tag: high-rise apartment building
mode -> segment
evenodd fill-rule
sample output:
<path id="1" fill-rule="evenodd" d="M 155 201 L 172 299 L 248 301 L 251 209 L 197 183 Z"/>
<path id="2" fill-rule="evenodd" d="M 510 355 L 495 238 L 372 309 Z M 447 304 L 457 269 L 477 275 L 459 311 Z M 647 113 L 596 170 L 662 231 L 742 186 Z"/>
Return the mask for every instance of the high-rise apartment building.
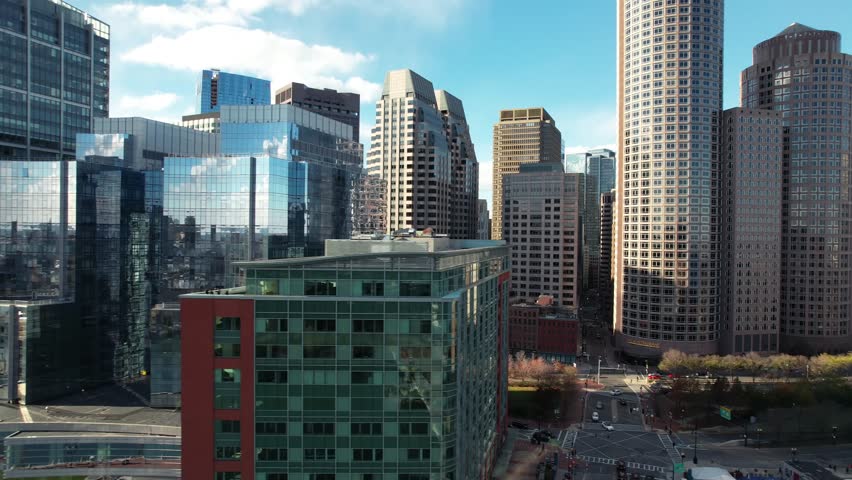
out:
<path id="1" fill-rule="evenodd" d="M 183 398 L 182 431 L 192 433 L 194 441 L 183 441 L 182 468 L 200 478 L 313 479 L 419 478 L 454 479 L 490 478 L 507 428 L 507 373 L 508 251 L 503 243 L 411 237 L 402 239 L 328 241 L 325 257 L 242 263 L 247 272 L 247 287 L 186 295 L 181 298 Z"/>
<path id="2" fill-rule="evenodd" d="M 781 264 L 782 179 L 784 127 L 781 112 L 757 109 L 732 108 L 723 112 L 721 134 L 720 196 L 721 267 L 720 352 L 737 354 L 752 352 L 770 353 L 778 351 L 778 341 L 780 310 Z"/>
<path id="3" fill-rule="evenodd" d="M 202 71 L 197 88 L 197 101 L 199 108 L 199 113 L 203 114 L 219 111 L 221 106 L 254 105 L 269 105 L 271 101 L 271 90 L 270 81 L 253 77 L 225 72 L 215 69 Z"/>
<path id="4" fill-rule="evenodd" d="M 551 296 L 558 306 L 576 308 L 580 306 L 582 286 L 582 248 L 583 174 L 563 173 L 563 166 L 561 162 L 521 164 L 519 173 L 503 177 L 503 205 L 504 239 L 510 247 L 512 284 L 511 297 L 515 299 L 525 300 L 543 295 Z"/>
<path id="5" fill-rule="evenodd" d="M 613 225 L 614 221 L 613 208 L 615 200 L 615 191 L 611 190 L 601 194 L 600 203 L 600 261 L 598 271 L 598 282 L 596 287 L 598 291 L 599 304 L 603 312 L 611 313 L 612 309 L 613 293 L 612 271 L 613 253 Z"/>
<path id="6" fill-rule="evenodd" d="M 562 164 L 562 151 L 561 134 L 552 118 L 544 108 L 530 108 L 526 109 L 501 110 L 500 119 L 494 126 L 493 143 L 493 162 L 492 239 L 498 240 L 503 238 L 504 223 L 503 218 L 504 205 L 502 196 L 504 176 L 518 173 L 521 164 L 542 162 Z"/>
<path id="7" fill-rule="evenodd" d="M 387 72 L 382 96 L 377 103 L 376 125 L 372 130 L 371 147 L 367 160 L 367 172 L 372 175 L 378 175 L 387 182 L 387 216 L 386 227 L 388 233 L 405 229 L 430 229 L 439 234 L 461 235 L 471 239 L 475 233 L 475 218 L 478 166 L 469 134 L 461 101 L 443 91 L 435 91 L 431 82 L 411 70 L 404 69 Z M 459 205 L 453 205 L 455 198 L 470 199 Z M 457 223 L 451 217 L 466 220 Z"/>
<path id="8" fill-rule="evenodd" d="M 107 116 L 109 105 L 109 83 L 110 37 L 108 25 L 68 4 L 58 0 L 5 0 L 0 8 L 0 120 L 0 159 L 35 160 L 74 159 L 76 134 L 90 132 L 94 118 Z"/>
<path id="9" fill-rule="evenodd" d="M 607 149 L 595 149 L 585 154 L 585 165 L 583 169 L 585 185 L 584 190 L 585 196 L 583 218 L 583 251 L 584 267 L 583 284 L 585 288 L 598 289 L 601 256 L 600 247 L 600 212 L 601 206 L 600 202 L 601 192 L 610 192 L 615 186 L 615 152 Z"/>
<path id="10" fill-rule="evenodd" d="M 619 162 L 616 200 L 618 204 L 615 276 L 614 325 L 619 348 L 629 356 L 658 357 L 670 347 L 690 353 L 708 354 L 717 351 L 719 290 L 718 131 L 722 107 L 722 68 L 724 0 L 683 0 L 678 3 L 646 0 L 618 0 L 618 74 Z"/>
<path id="11" fill-rule="evenodd" d="M 852 342 L 850 319 L 852 315 L 852 272 L 849 253 L 852 240 L 852 194 L 848 179 L 852 173 L 852 99 L 847 93 L 852 87 L 852 55 L 841 53 L 841 36 L 836 32 L 815 29 L 799 24 L 793 24 L 774 37 L 759 44 L 753 49 L 753 64 L 741 73 L 742 106 L 751 109 L 772 109 L 781 112 L 790 134 L 784 160 L 781 278 L 780 348 L 784 351 L 797 353 L 846 352 Z"/>
<path id="12" fill-rule="evenodd" d="M 478 164 L 461 100 L 442 89 L 435 91 L 437 107 L 443 117 L 444 134 L 448 141 L 452 172 L 450 214 L 450 227 L 449 234 L 451 238 L 464 239 L 476 239 L 478 222 L 478 181 L 479 175 Z"/>
<path id="13" fill-rule="evenodd" d="M 489 210 L 487 200 L 483 199 L 478 199 L 477 206 L 478 204 L 478 217 L 477 238 L 483 240 L 489 240 L 491 233 L 491 219 Z"/>
<path id="14" fill-rule="evenodd" d="M 303 109 L 317 113 L 323 116 L 328 117 L 352 127 L 352 134 L 351 141 L 359 142 L 360 126 L 360 95 L 356 93 L 341 92 L 331 89 L 320 89 L 309 87 L 300 83 L 293 82 L 277 90 L 274 97 L 274 104 L 290 104 Z"/>

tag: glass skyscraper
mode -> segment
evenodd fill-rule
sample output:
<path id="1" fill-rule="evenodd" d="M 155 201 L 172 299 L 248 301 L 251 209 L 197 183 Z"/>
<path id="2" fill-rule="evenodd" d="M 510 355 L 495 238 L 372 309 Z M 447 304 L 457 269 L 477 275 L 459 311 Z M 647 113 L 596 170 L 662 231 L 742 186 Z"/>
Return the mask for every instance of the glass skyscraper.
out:
<path id="1" fill-rule="evenodd" d="M 269 105 L 271 101 L 271 86 L 269 81 L 253 77 L 230 73 L 213 69 L 203 71 L 197 89 L 197 94 L 199 109 L 199 113 L 203 114 L 220 111 L 221 106 L 250 105 Z"/>
<path id="2" fill-rule="evenodd" d="M 600 244 L 601 230 L 600 220 L 601 194 L 610 192 L 615 186 L 615 152 L 607 149 L 598 149 L 588 152 L 584 170 L 585 194 L 583 222 L 584 285 L 591 289 L 598 289 L 601 275 L 601 248 Z"/>
<path id="3" fill-rule="evenodd" d="M 0 5 L 0 117 L 0 159 L 41 160 L 74 159 L 76 134 L 90 132 L 94 118 L 107 116 L 109 104 L 109 73 L 110 47 L 109 26 L 72 6 L 57 0 L 4 0 Z"/>
<path id="4" fill-rule="evenodd" d="M 348 240 L 328 242 L 325 257 L 242 263 L 247 272 L 247 287 L 182 296 L 181 311 L 184 327 L 183 364 L 183 400 L 182 431 L 194 433 L 193 442 L 183 442 L 182 469 L 200 478 L 277 480 L 394 479 L 416 480 L 492 478 L 494 463 L 506 434 L 508 274 L 508 250 L 503 242 L 410 237 L 392 240 Z"/>

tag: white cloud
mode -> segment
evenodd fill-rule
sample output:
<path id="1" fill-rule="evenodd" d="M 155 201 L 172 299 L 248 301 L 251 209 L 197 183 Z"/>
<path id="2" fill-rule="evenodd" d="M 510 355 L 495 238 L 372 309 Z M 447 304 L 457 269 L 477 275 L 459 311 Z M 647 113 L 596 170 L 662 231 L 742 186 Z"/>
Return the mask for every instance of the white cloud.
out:
<path id="1" fill-rule="evenodd" d="M 359 11 L 375 17 L 403 18 L 428 27 L 443 28 L 465 6 L 466 0 L 430 0 L 427 7 L 422 7 L 412 0 L 213 0 L 186 0 L 179 4 L 168 4 L 164 3 L 152 5 L 129 1 L 109 6 L 106 11 L 112 16 L 131 18 L 136 22 L 169 31 L 177 27 L 188 28 L 197 28 L 205 25 L 222 24 L 246 26 L 267 10 L 279 11 L 294 16 L 301 16 L 312 10 L 325 10 L 320 14 L 337 13 L 348 16 L 352 10 Z"/>
<path id="2" fill-rule="evenodd" d="M 213 66 L 236 73 L 244 73 L 270 79 L 275 89 L 291 81 L 303 82 L 312 86 L 351 90 L 361 94 L 363 102 L 374 101 L 381 90 L 380 86 L 357 76 L 349 76 L 358 68 L 373 58 L 359 52 L 347 52 L 333 46 L 311 45 L 267 31 L 228 25 L 211 25 L 188 31 L 176 36 L 156 35 L 148 42 L 121 55 L 122 61 L 194 72 Z"/>
<path id="3" fill-rule="evenodd" d="M 157 93 L 140 96 L 127 95 L 121 96 L 113 106 L 116 111 L 123 112 L 141 111 L 144 112 L 159 112 L 168 109 L 178 102 L 179 96 L 174 93 L 161 93 Z"/>

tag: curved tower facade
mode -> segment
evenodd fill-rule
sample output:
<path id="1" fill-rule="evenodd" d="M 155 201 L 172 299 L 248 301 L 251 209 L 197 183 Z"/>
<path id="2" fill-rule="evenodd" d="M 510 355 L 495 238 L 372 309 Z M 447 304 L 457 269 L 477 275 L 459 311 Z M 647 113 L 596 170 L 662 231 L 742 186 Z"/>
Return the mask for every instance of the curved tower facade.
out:
<path id="1" fill-rule="evenodd" d="M 789 130 L 783 161 L 783 183 L 780 335 L 782 351 L 794 353 L 846 352 L 852 340 L 848 319 L 852 313 L 852 270 L 849 266 L 852 212 L 850 185 L 852 146 L 852 55 L 841 53 L 841 36 L 837 32 L 814 29 L 800 24 L 793 24 L 778 35 L 759 44 L 753 50 L 753 65 L 741 73 L 742 106 L 749 108 L 772 109 L 780 112 Z"/>
<path id="2" fill-rule="evenodd" d="M 722 107 L 722 71 L 724 4 L 723 0 L 618 0 L 618 100 L 620 148 L 614 232 L 618 237 L 615 243 L 614 329 L 619 348 L 632 357 L 658 357 L 670 347 L 691 353 L 710 354 L 717 350 L 719 289 L 718 131 Z"/>

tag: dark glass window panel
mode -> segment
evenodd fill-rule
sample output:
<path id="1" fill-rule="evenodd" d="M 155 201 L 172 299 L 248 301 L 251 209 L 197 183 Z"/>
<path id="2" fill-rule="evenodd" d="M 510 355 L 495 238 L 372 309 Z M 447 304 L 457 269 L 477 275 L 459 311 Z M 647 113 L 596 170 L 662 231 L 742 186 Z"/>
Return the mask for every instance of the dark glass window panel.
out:
<path id="1" fill-rule="evenodd" d="M 304 322 L 304 332 L 336 332 L 336 320 L 332 319 L 323 319 L 319 320 L 309 319 L 305 319 Z"/>
<path id="2" fill-rule="evenodd" d="M 26 94 L 0 89 L 0 141 L 26 144 L 27 128 L 27 111 Z"/>
<path id="3" fill-rule="evenodd" d="M 22 34 L 26 33 L 26 0 L 0 0 L 0 28 L 7 29 Z"/>
<path id="4" fill-rule="evenodd" d="M 52 10 L 49 5 L 44 5 L 48 8 L 38 8 L 38 2 L 33 2 L 31 9 L 31 36 L 46 43 L 57 45 L 59 44 L 59 15 L 57 5 Z"/>
<path id="5" fill-rule="evenodd" d="M 320 358 L 332 359 L 335 358 L 335 346 L 309 346 L 307 345 L 302 348 L 304 348 L 304 358 L 308 359 L 311 358 L 315 359 Z"/>
<path id="6" fill-rule="evenodd" d="M 60 147 L 60 121 L 61 117 L 60 102 L 33 96 L 30 98 L 31 112 L 31 127 L 30 131 L 31 139 L 31 146 L 58 150 Z"/>
<path id="7" fill-rule="evenodd" d="M 67 23 L 64 24 L 64 47 L 69 50 L 79 53 L 89 55 L 90 39 L 90 33 L 87 29 Z"/>
<path id="8" fill-rule="evenodd" d="M 3 53 L 0 57 L 0 86 L 5 86 L 19 89 L 26 90 L 27 76 L 27 40 L 23 38 L 0 31 L 0 49 Z M 0 0 L 1 6 L 4 0 Z"/>

